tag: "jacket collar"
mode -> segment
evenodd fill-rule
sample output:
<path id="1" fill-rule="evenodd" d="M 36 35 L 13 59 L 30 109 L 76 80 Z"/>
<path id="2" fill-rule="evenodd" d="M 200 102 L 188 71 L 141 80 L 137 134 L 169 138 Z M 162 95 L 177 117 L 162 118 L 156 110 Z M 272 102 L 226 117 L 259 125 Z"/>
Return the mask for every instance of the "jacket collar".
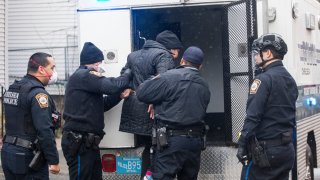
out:
<path id="1" fill-rule="evenodd" d="M 277 61 L 273 62 L 264 68 L 263 67 L 263 71 L 266 71 L 274 67 L 281 66 L 283 66 L 283 64 L 281 60 L 279 61 Z"/>
<path id="2" fill-rule="evenodd" d="M 181 65 L 179 66 L 175 69 L 186 68 L 191 69 L 196 71 L 200 71 L 198 69 L 190 65 Z"/>
<path id="3" fill-rule="evenodd" d="M 96 71 L 94 68 L 83 65 L 81 65 L 80 64 L 79 69 L 87 69 L 91 71 Z"/>
<path id="4" fill-rule="evenodd" d="M 79 68 L 80 69 L 88 69 L 88 67 L 84 65 L 80 65 Z"/>
<path id="5" fill-rule="evenodd" d="M 37 84 L 42 85 L 40 86 L 45 86 L 39 79 L 32 75 L 28 74 L 24 76 L 25 78 L 31 80 Z"/>

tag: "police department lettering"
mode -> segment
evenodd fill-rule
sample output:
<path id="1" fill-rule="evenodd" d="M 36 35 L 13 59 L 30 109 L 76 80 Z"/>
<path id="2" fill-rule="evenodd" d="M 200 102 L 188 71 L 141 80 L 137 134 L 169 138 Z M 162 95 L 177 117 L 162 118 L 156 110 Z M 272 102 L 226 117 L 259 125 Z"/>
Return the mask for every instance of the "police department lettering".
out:
<path id="1" fill-rule="evenodd" d="M 4 95 L 4 102 L 5 104 L 16 105 L 17 107 L 18 103 L 19 93 L 13 92 L 6 92 Z"/>

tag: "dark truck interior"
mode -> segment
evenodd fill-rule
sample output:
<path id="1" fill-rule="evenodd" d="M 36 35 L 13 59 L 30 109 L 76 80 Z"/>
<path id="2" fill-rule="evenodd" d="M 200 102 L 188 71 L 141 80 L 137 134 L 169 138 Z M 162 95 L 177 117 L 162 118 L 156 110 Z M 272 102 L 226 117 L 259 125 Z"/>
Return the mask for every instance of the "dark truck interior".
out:
<path id="1" fill-rule="evenodd" d="M 208 144 L 226 144 L 226 126 L 224 104 L 225 102 L 223 62 L 223 45 L 222 41 L 223 33 L 222 16 L 224 12 L 222 6 L 190 6 L 188 7 L 173 7 L 146 9 L 138 9 L 132 11 L 133 33 L 133 50 L 137 50 L 142 48 L 144 41 L 142 38 L 155 40 L 156 35 L 164 30 L 170 30 L 176 34 L 180 39 L 184 47 L 180 52 L 179 59 L 175 61 L 177 66 L 185 49 L 190 46 L 198 46 L 204 51 L 205 59 L 201 72 L 203 76 L 207 81 L 209 85 L 211 93 L 211 99 L 207 110 L 207 114 L 205 120 L 210 128 L 207 138 L 208 140 Z"/>

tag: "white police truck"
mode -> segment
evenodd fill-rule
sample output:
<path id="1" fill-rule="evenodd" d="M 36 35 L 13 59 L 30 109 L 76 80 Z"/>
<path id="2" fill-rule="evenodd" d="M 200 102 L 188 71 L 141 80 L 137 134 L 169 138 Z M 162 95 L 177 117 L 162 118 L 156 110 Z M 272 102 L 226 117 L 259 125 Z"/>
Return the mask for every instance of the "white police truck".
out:
<path id="1" fill-rule="evenodd" d="M 292 179 L 313 179 L 313 168 L 318 166 L 317 159 L 320 155 L 320 34 L 320 5 L 319 0 L 177 0 L 78 0 L 80 51 L 85 41 L 91 41 L 104 51 L 105 58 L 103 62 L 106 72 L 105 76 L 119 76 L 121 68 L 125 65 L 127 56 L 130 52 L 140 49 L 146 39 L 154 39 L 159 32 L 167 29 L 176 33 L 183 43 L 185 48 L 192 45 L 202 48 L 205 54 L 204 67 L 202 74 L 208 82 L 211 90 L 211 99 L 205 120 L 210 127 L 208 135 L 207 149 L 203 151 L 199 179 L 239 179 L 241 171 L 241 165 L 235 156 L 236 152 L 237 134 L 242 128 L 245 117 L 246 102 L 250 83 L 252 82 L 254 65 L 250 55 L 251 44 L 253 40 L 263 33 L 276 33 L 281 35 L 288 45 L 288 53 L 283 61 L 286 67 L 295 79 L 299 87 L 299 97 L 296 103 L 297 108 L 296 117 L 297 122 L 295 147 L 297 151 L 296 165 L 292 173 Z M 141 170 L 141 155 L 143 148 L 136 146 L 134 135 L 118 131 L 121 113 L 122 103 L 121 103 L 105 114 L 105 130 L 106 134 L 100 145 L 103 168 L 103 177 L 109 179 L 139 179 L 139 174 Z"/>

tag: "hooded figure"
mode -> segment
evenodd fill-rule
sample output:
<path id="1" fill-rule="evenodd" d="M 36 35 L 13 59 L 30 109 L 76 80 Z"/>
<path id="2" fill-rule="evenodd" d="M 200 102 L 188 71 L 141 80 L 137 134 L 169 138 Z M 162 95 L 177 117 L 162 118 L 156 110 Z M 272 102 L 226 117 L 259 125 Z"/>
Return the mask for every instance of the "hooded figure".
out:
<path id="1" fill-rule="evenodd" d="M 157 35 L 156 40 L 158 42 L 164 46 L 165 48 L 169 50 L 174 49 L 182 49 L 183 47 L 180 41 L 176 35 L 172 32 L 168 30 L 165 30 Z"/>
<path id="2" fill-rule="evenodd" d="M 134 52 L 130 53 L 127 58 L 127 63 L 124 69 L 130 68 L 133 75 L 133 79 L 131 85 L 133 91 L 144 81 L 155 75 L 160 74 L 166 71 L 175 67 L 174 58 L 171 50 L 179 50 L 182 46 L 181 42 L 175 34 L 171 31 L 165 30 L 157 35 L 156 41 L 151 40 L 147 40 L 142 49 Z M 149 117 L 149 113 L 147 112 L 148 104 L 142 103 L 137 100 L 132 100 L 137 98 L 133 95 L 124 101 L 122 112 L 120 127 L 120 131 L 142 135 L 151 135 L 151 128 L 153 124 Z"/>
<path id="3" fill-rule="evenodd" d="M 142 168 L 141 175 L 144 175 L 149 165 L 149 153 L 151 145 L 151 130 L 153 125 L 153 121 L 150 117 L 148 110 L 149 105 L 139 101 L 134 92 L 142 82 L 154 76 L 155 76 L 175 67 L 174 59 L 178 57 L 179 49 L 182 48 L 182 44 L 176 35 L 172 31 L 165 30 L 157 35 L 156 41 L 151 40 L 147 40 L 142 49 L 129 54 L 127 58 L 127 63 L 124 69 L 130 68 L 133 75 L 133 79 L 131 82 L 131 89 L 128 89 L 123 93 L 128 94 L 132 94 L 124 101 L 123 105 L 119 130 L 125 132 L 132 133 L 137 135 L 138 145 L 145 145 L 146 147 L 142 156 Z"/>

